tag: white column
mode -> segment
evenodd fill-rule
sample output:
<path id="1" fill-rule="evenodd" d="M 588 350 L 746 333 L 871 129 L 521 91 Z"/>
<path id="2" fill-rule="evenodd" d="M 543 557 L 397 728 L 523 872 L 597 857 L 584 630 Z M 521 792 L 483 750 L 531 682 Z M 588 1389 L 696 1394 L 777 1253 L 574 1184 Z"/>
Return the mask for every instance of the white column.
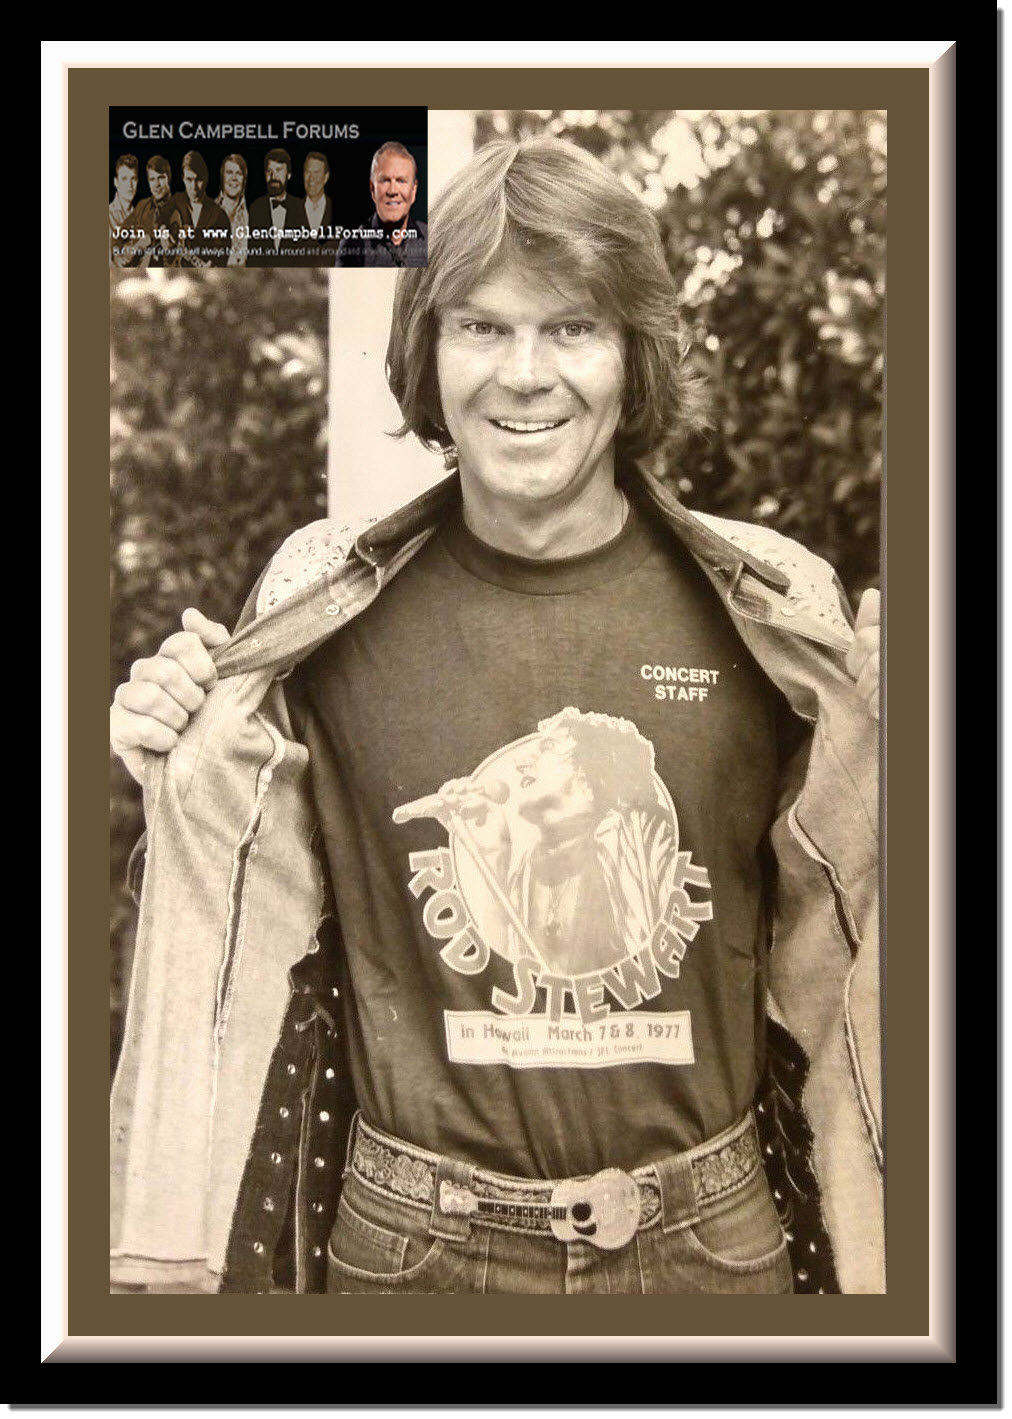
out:
<path id="1" fill-rule="evenodd" d="M 329 280 L 329 400 L 328 515 L 343 520 L 390 511 L 437 481 L 444 473 L 442 458 L 425 450 L 413 435 L 398 440 L 387 436 L 401 425 L 401 414 L 385 382 L 384 367 L 396 273 L 394 269 L 331 270 Z M 473 118 L 470 110 L 430 110 L 428 129 L 428 168 L 429 202 L 473 153 Z"/>

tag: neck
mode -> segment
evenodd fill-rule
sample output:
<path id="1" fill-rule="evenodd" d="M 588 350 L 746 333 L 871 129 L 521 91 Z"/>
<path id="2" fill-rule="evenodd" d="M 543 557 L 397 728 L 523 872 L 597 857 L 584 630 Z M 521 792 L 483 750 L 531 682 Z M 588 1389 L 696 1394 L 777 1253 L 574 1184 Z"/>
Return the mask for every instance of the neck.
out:
<path id="1" fill-rule="evenodd" d="M 592 807 L 579 815 L 570 817 L 556 824 L 541 824 L 541 837 L 538 846 L 538 855 L 542 865 L 572 870 L 572 859 L 579 856 L 591 842 L 599 816 Z"/>
<path id="2" fill-rule="evenodd" d="M 592 551 L 615 538 L 623 527 L 627 510 L 626 499 L 612 479 L 593 483 L 581 492 L 577 500 L 568 499 L 562 506 L 547 506 L 541 503 L 510 502 L 490 495 L 482 486 L 474 487 L 464 475 L 462 479 L 464 523 L 474 535 L 487 544 L 512 555 L 541 560 L 555 560 Z"/>

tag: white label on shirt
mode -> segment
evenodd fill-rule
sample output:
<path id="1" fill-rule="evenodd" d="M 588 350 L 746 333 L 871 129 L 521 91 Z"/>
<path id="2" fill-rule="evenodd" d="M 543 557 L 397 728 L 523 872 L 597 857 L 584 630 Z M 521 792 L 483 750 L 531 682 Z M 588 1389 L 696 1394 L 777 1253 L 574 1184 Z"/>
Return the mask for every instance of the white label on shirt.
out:
<path id="1" fill-rule="evenodd" d="M 556 1021 L 533 1015 L 511 1018 L 490 1011 L 444 1011 L 448 1058 L 455 1063 L 483 1065 L 508 1065 L 514 1068 L 595 1068 L 642 1062 L 679 1065 L 695 1063 L 690 1012 L 611 1012 L 606 1019 L 585 1022 L 577 1015 L 563 1015 Z"/>

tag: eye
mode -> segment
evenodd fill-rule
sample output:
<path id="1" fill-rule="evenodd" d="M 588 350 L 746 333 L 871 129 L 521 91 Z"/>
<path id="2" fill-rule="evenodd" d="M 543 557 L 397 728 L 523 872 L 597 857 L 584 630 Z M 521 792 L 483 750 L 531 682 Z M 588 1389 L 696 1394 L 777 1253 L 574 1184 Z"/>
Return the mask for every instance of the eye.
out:
<path id="1" fill-rule="evenodd" d="M 475 320 L 470 320 L 463 323 L 463 329 L 478 338 L 482 338 L 486 339 L 496 334 L 499 328 L 489 321 Z"/>
<path id="2" fill-rule="evenodd" d="M 567 340 L 575 340 L 580 338 L 591 331 L 593 327 L 590 322 L 578 321 L 569 321 L 560 326 L 557 333 Z"/>

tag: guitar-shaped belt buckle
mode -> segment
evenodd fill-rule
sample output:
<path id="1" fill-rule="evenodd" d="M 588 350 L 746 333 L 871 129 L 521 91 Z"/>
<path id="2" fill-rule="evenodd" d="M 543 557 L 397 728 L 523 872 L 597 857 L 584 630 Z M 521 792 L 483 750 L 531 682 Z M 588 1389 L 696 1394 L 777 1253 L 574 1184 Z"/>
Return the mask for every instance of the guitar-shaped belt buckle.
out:
<path id="1" fill-rule="evenodd" d="M 611 1167 L 587 1179 L 561 1181 L 553 1190 L 550 1206 L 550 1225 L 555 1238 L 565 1242 L 584 1240 L 601 1249 L 616 1250 L 626 1245 L 638 1230 L 641 1202 L 639 1188 L 631 1175 Z"/>
<path id="2" fill-rule="evenodd" d="M 585 1241 L 601 1249 L 616 1250 L 626 1245 L 638 1229 L 641 1206 L 640 1192 L 635 1180 L 627 1173 L 613 1168 L 604 1170 L 587 1179 L 560 1181 L 554 1188 L 549 1203 L 517 1201 L 479 1197 L 469 1188 L 445 1179 L 440 1182 L 437 1207 L 446 1216 L 463 1216 L 489 1220 L 493 1224 L 511 1219 L 517 1226 L 548 1222 L 554 1236 L 562 1242 Z"/>

